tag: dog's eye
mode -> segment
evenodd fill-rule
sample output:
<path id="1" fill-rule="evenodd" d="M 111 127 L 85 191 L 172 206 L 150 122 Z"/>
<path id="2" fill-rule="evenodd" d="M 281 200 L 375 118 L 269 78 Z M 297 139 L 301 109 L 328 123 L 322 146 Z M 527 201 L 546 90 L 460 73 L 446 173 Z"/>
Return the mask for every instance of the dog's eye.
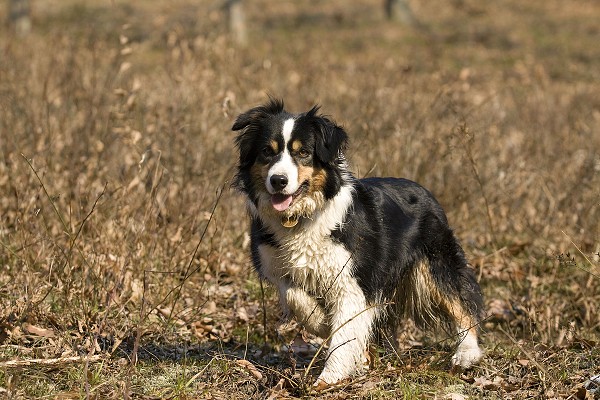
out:
<path id="1" fill-rule="evenodd" d="M 302 158 L 306 158 L 310 156 L 310 152 L 307 150 L 303 148 L 298 151 L 298 155 Z"/>
<path id="2" fill-rule="evenodd" d="M 271 146 L 267 146 L 263 148 L 262 153 L 263 157 L 268 158 L 273 157 L 275 153 Z"/>

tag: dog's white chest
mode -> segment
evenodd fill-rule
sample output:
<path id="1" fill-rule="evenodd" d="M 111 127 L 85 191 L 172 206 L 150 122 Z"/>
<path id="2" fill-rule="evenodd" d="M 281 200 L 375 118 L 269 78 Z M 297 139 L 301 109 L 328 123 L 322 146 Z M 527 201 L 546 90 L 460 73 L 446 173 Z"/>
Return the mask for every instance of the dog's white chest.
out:
<path id="1" fill-rule="evenodd" d="M 315 240 L 305 235 L 298 236 L 277 248 L 267 245 L 258 246 L 261 257 L 263 272 L 266 277 L 274 283 L 281 281 L 286 281 L 293 286 L 301 287 L 308 292 L 321 297 L 327 293 L 332 294 L 336 292 L 335 288 L 347 280 L 351 272 L 351 255 L 343 246 L 328 237 Z"/>
<path id="2" fill-rule="evenodd" d="M 335 229 L 339 229 L 346 213 L 352 203 L 352 187 L 344 186 L 335 198 L 327 202 L 323 210 L 316 213 L 313 220 L 308 221 L 293 230 L 286 229 L 276 224 L 271 225 L 279 246 L 259 245 L 262 266 L 264 275 L 275 284 L 281 281 L 286 281 L 294 286 L 301 287 L 313 295 L 331 297 L 352 280 L 352 268 L 351 254 L 343 245 L 332 238 L 330 233 Z"/>
<path id="3" fill-rule="evenodd" d="M 320 295 L 329 290 L 338 283 L 344 280 L 351 273 L 351 257 L 349 252 L 339 243 L 334 242 L 330 237 L 315 240 L 307 235 L 301 235 L 278 250 L 280 256 L 282 277 L 288 277 L 294 284 L 302 287 L 308 291 Z"/>

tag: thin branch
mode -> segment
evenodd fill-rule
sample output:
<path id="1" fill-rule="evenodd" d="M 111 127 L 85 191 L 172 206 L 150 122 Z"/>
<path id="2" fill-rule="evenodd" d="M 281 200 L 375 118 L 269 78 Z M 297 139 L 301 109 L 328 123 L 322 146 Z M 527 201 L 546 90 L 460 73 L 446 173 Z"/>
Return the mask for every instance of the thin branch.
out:
<path id="1" fill-rule="evenodd" d="M 21 155 L 25 160 L 41 185 L 44 192 L 60 221 L 64 229 L 66 234 L 70 237 L 72 233 L 65 221 L 62 215 L 59 211 L 52 197 L 47 190 L 41 178 L 33 166 L 30 160 L 21 152 Z"/>
<path id="2" fill-rule="evenodd" d="M 192 265 L 195 258 L 199 250 L 200 245 L 204 240 L 204 238 L 213 219 L 218 205 L 225 189 L 225 183 L 219 192 L 210 214 L 209 219 L 207 222 L 199 240 L 191 256 L 183 278 L 180 284 L 177 285 L 175 289 L 169 292 L 167 296 L 171 293 L 175 291 L 177 292 L 174 297 L 173 304 L 169 318 L 171 318 L 175 308 L 174 305 L 178 300 L 181 294 L 184 285 L 191 276 L 200 270 L 201 264 L 197 267 L 191 271 Z"/>
<path id="3" fill-rule="evenodd" d="M 476 180 L 483 198 L 486 210 L 486 215 L 494 247 L 498 245 L 497 237 L 493 222 L 491 209 L 477 165 L 473 155 L 470 141 L 470 137 L 474 137 L 470 133 L 465 121 L 463 120 L 458 129 L 463 136 L 462 139 L 464 150 L 467 156 L 473 174 Z"/>
<path id="4" fill-rule="evenodd" d="M 103 355 L 95 355 L 87 357 L 83 356 L 77 356 L 57 358 L 43 359 L 23 359 L 0 362 L 0 368 L 20 367 L 24 366 L 37 365 L 53 365 L 62 363 L 75 362 L 92 362 L 99 361 L 103 359 Z"/>
<path id="5" fill-rule="evenodd" d="M 104 195 L 105 194 L 108 183 L 105 183 L 105 184 L 102 191 L 101 192 L 97 197 L 94 202 L 91 209 L 81 222 L 79 227 L 71 242 L 70 251 L 70 253 L 75 245 L 75 243 L 83 229 L 83 227 L 87 221 L 91 216 L 95 210 L 97 205 L 99 201 Z"/>
<path id="6" fill-rule="evenodd" d="M 561 230 L 561 231 L 567 238 L 575 248 L 586 260 L 590 265 L 590 266 L 594 268 L 596 267 L 592 261 L 590 259 L 573 241 L 565 232 Z M 584 268 L 575 263 L 575 267 L 576 267 L 588 273 L 594 277 L 600 279 L 600 275 Z"/>
<path id="7" fill-rule="evenodd" d="M 540 372 L 544 374 L 544 377 L 542 377 L 542 382 L 545 382 L 544 378 L 548 376 L 548 372 L 546 368 L 537 362 L 536 358 L 519 343 L 514 337 L 509 334 L 501 327 L 498 327 L 500 331 L 505 334 L 506 337 L 512 341 L 514 345 L 516 345 L 521 352 L 536 366 Z"/>

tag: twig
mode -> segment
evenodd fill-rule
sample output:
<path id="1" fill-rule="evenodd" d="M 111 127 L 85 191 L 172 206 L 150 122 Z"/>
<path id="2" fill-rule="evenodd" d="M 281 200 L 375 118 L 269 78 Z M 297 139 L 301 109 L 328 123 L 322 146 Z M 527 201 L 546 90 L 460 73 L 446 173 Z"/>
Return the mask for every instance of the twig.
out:
<path id="1" fill-rule="evenodd" d="M 538 363 L 534 356 L 528 351 L 513 337 L 509 334 L 501 327 L 498 329 L 503 333 L 504 333 L 507 338 L 511 340 L 526 357 L 533 363 L 544 376 L 544 378 L 548 376 L 548 372 L 545 367 Z M 545 383 L 545 379 L 542 378 L 542 382 Z"/>
<path id="2" fill-rule="evenodd" d="M 88 220 L 94 212 L 99 201 L 104 195 L 106 191 L 108 183 L 105 183 L 105 184 L 102 191 L 101 192 L 96 198 L 90 210 L 81 222 L 79 227 L 77 231 L 73 237 L 71 241 L 71 245 L 69 251 L 71 252 L 78 238 L 82 231 L 84 226 Z"/>
<path id="3" fill-rule="evenodd" d="M 189 387 L 193 382 L 195 380 L 203 374 L 208 368 L 212 363 L 214 360 L 214 358 L 211 358 L 205 367 L 189 379 L 186 383 L 185 387 Z"/>
<path id="4" fill-rule="evenodd" d="M 33 365 L 52 365 L 61 363 L 74 362 L 93 362 L 101 360 L 104 357 L 101 355 L 96 355 L 88 357 L 80 356 L 64 357 L 60 358 L 40 359 L 23 359 L 0 362 L 0 368 L 8 367 L 17 367 Z"/>
<path id="5" fill-rule="evenodd" d="M 184 274 L 182 281 L 175 287 L 170 290 L 163 299 L 157 305 L 162 303 L 167 300 L 168 297 L 175 293 L 170 313 L 168 319 L 170 320 L 175 309 L 175 304 L 179 298 L 184 285 L 189 278 L 194 274 L 199 271 L 202 266 L 200 265 L 192 270 L 193 262 L 196 256 L 212 221 L 217 208 L 224 191 L 226 182 L 221 188 L 217 196 L 217 198 L 214 204 L 207 222 L 195 248 L 190 258 L 190 260 Z M 153 307 L 148 313 L 152 312 L 157 307 Z"/>
<path id="6" fill-rule="evenodd" d="M 593 269 L 596 267 L 592 261 L 589 258 L 573 241 L 565 232 L 561 230 L 561 231 L 567 238 L 575 248 L 586 260 L 590 265 Z M 576 263 L 575 262 L 575 267 L 576 267 L 588 273 L 596 278 L 600 279 L 600 275 L 597 274 L 580 266 Z"/>
<path id="7" fill-rule="evenodd" d="M 146 299 L 145 297 L 147 288 L 146 271 L 143 271 L 143 282 L 142 299 L 140 307 L 140 320 L 136 328 L 136 334 L 131 358 L 131 362 L 130 367 L 132 368 L 136 365 L 138 360 L 138 356 L 139 346 L 141 338 L 142 330 L 141 324 L 142 324 L 146 316 L 144 315 L 145 309 Z"/>
<path id="8" fill-rule="evenodd" d="M 471 167 L 472 172 L 478 184 L 486 209 L 486 215 L 494 247 L 497 246 L 498 243 L 492 217 L 491 209 L 477 165 L 473 155 L 470 142 L 469 137 L 473 137 L 470 133 L 465 121 L 463 120 L 459 127 L 459 131 L 463 136 L 463 146 Z"/>
<path id="9" fill-rule="evenodd" d="M 66 234 L 71 237 L 72 233 L 70 228 L 67 225 L 62 215 L 59 211 L 52 197 L 47 190 L 41 178 L 33 166 L 30 160 L 21 152 L 21 155 L 25 160 L 41 185 L 44 192 L 54 210 L 55 213 L 58 217 L 63 227 Z"/>

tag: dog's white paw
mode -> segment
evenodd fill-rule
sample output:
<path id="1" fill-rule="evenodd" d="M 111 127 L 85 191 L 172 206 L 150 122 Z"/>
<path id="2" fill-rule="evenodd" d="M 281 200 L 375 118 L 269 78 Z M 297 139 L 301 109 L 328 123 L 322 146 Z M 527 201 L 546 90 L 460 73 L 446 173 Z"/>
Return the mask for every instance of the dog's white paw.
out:
<path id="1" fill-rule="evenodd" d="M 335 385 L 346 379 L 350 377 L 349 372 L 351 371 L 344 371 L 340 369 L 333 368 L 328 368 L 326 364 L 325 369 L 321 372 L 313 386 L 317 390 L 321 390 L 330 386 Z"/>
<path id="2" fill-rule="evenodd" d="M 481 350 L 477 345 L 473 346 L 467 346 L 463 344 L 458 347 L 456 353 L 452 357 L 451 362 L 453 367 L 469 368 L 481 360 L 483 354 Z"/>
<path id="3" fill-rule="evenodd" d="M 320 379 L 317 379 L 315 383 L 313 385 L 314 390 L 319 391 L 321 391 L 327 389 L 331 384 L 324 381 Z"/>
<path id="4" fill-rule="evenodd" d="M 321 374 L 317 379 L 313 385 L 313 388 L 318 391 L 320 391 L 337 384 L 347 379 L 340 375 L 335 376 L 331 374 Z"/>

